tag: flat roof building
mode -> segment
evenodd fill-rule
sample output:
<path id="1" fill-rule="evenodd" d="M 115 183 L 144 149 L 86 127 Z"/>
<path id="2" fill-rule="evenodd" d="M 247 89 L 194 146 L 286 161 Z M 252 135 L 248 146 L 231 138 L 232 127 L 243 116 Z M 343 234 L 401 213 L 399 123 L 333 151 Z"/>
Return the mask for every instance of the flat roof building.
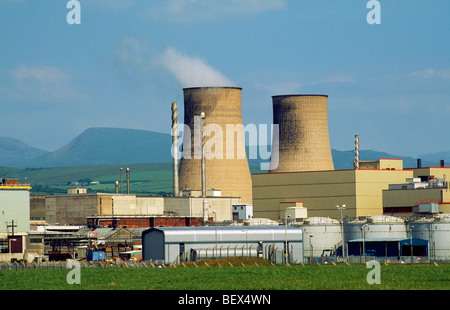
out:
<path id="1" fill-rule="evenodd" d="M 335 206 L 346 204 L 343 216 L 355 217 L 379 215 L 383 215 L 382 191 L 389 188 L 389 184 L 403 182 L 407 178 L 413 178 L 413 170 L 403 170 L 402 160 L 392 159 L 381 159 L 371 162 L 370 168 L 364 169 L 319 171 L 272 173 L 253 174 L 253 211 L 255 217 L 265 217 L 276 220 L 284 219 L 284 213 L 287 206 L 285 202 L 302 201 L 309 217 L 325 217 L 340 218 L 340 212 Z"/>
<path id="2" fill-rule="evenodd" d="M 302 230 L 294 227 L 276 226 L 210 226 L 208 227 L 168 227 L 152 228 L 143 232 L 142 237 L 143 260 L 163 263 L 167 264 L 186 260 L 193 261 L 202 258 L 241 256 L 261 257 L 282 260 L 286 242 L 288 247 L 290 261 L 303 262 L 303 241 Z"/>

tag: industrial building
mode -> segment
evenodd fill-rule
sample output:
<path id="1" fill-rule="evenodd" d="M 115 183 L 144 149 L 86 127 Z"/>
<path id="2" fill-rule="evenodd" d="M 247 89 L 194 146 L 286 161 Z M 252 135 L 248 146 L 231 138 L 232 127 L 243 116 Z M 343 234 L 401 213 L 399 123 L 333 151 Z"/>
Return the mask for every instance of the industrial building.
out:
<path id="1" fill-rule="evenodd" d="M 160 197 L 119 194 L 93 193 L 95 194 L 40 195 L 31 198 L 31 214 L 39 214 L 40 219 L 52 225 L 74 225 L 105 226 L 114 225 L 130 227 L 151 227 L 152 223 L 157 226 L 174 224 L 183 225 L 183 221 L 188 225 L 202 225 L 206 215 L 207 222 L 229 222 L 233 221 L 232 206 L 241 203 L 241 198 L 216 196 L 199 197 L 194 195 L 177 197 L 169 196 Z M 208 207 L 206 211 L 203 207 L 205 199 Z"/>
<path id="2" fill-rule="evenodd" d="M 346 205 L 343 216 L 352 217 L 379 215 L 383 214 L 383 189 L 388 189 L 389 184 L 399 183 L 413 176 L 413 171 L 394 168 L 387 169 L 361 169 L 295 172 L 274 172 L 253 174 L 253 209 L 255 217 L 265 217 L 276 220 L 283 219 L 286 206 L 286 202 L 300 201 L 307 210 L 309 217 L 323 217 L 340 218 L 340 212 L 335 205 Z M 386 165 L 399 167 L 400 160 L 379 159 L 380 167 Z"/>
<path id="3" fill-rule="evenodd" d="M 0 179 L 0 261 L 21 260 L 26 260 L 31 261 L 35 258 L 43 254 L 43 239 L 38 237 L 29 236 L 30 228 L 30 196 L 29 191 L 31 188 L 30 184 L 19 183 L 19 179 L 5 178 Z"/>
<path id="4" fill-rule="evenodd" d="M 388 188 L 383 190 L 383 213 L 398 216 L 422 216 L 441 213 L 450 213 L 450 193 L 447 175 L 450 175 L 450 167 L 429 167 L 425 168 L 421 167 L 410 169 L 412 176 L 400 182 L 390 184 Z"/>
<path id="5" fill-rule="evenodd" d="M 214 258 L 238 256 L 247 256 L 265 258 L 278 262 L 286 261 L 285 250 L 287 245 L 287 262 L 303 262 L 303 244 L 302 229 L 288 226 L 257 226 L 253 227 L 245 226 L 241 227 L 225 226 L 210 226 L 208 227 L 168 227 L 152 228 L 142 233 L 142 250 L 143 259 L 166 264 L 185 261 L 194 261 L 203 258 Z"/>

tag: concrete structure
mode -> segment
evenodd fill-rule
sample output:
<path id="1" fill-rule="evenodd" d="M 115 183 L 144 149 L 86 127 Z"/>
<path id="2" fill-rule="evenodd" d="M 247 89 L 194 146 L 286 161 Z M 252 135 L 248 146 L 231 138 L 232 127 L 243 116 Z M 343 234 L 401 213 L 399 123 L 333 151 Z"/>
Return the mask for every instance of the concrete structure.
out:
<path id="1" fill-rule="evenodd" d="M 111 223 L 112 219 L 121 219 L 122 225 L 137 225 L 140 221 L 144 225 L 160 217 L 171 218 L 178 218 L 179 223 L 181 218 L 203 218 L 203 198 L 194 196 L 172 197 L 168 196 L 164 197 L 144 196 L 96 193 L 95 194 L 61 195 L 48 195 L 43 198 L 38 196 L 31 199 L 31 214 L 39 214 L 40 220 L 44 219 L 48 224 L 71 225 L 86 225 L 88 217 L 92 223 L 106 222 Z M 240 198 L 215 196 L 213 197 L 207 197 L 207 201 L 209 212 L 209 219 L 212 218 L 218 222 L 231 222 L 233 218 L 232 215 L 232 205 L 241 203 Z M 189 221 L 186 223 L 198 223 L 197 221 Z M 212 211 L 216 212 L 214 217 Z M 30 204 L 29 198 L 27 203 Z"/>
<path id="2" fill-rule="evenodd" d="M 205 138 L 204 150 L 205 148 L 206 190 L 214 188 L 221 190 L 223 196 L 232 197 L 240 197 L 242 203 L 252 203 L 252 181 L 246 153 L 241 111 L 241 88 L 231 87 L 201 87 L 184 89 L 184 115 L 185 131 L 187 126 L 190 132 L 183 132 L 183 150 L 179 170 L 179 182 L 180 190 L 202 190 L 201 164 L 202 144 L 202 129 L 200 123 L 200 113 L 206 113 L 203 122 Z"/>
<path id="3" fill-rule="evenodd" d="M 276 172 L 291 172 L 333 170 L 334 168 L 331 151 L 328 128 L 327 102 L 328 96 L 324 95 L 284 95 L 282 96 L 273 96 L 273 124 L 279 126 L 279 138 L 277 142 L 277 136 L 273 136 L 273 144 L 278 144 L 278 153 L 274 147 L 271 158 L 271 171 Z"/>
<path id="4" fill-rule="evenodd" d="M 307 210 L 310 217 L 323 217 L 340 218 L 340 210 L 337 210 L 336 205 L 347 205 L 342 216 L 353 217 L 383 215 L 382 191 L 388 188 L 390 184 L 402 182 L 407 178 L 411 178 L 414 173 L 410 170 L 390 169 L 362 169 L 327 171 L 294 172 L 278 173 L 273 172 L 257 174 L 253 174 L 253 208 L 255 217 L 265 217 L 276 220 L 284 219 L 284 212 L 287 206 L 286 202 L 301 201 Z"/>
<path id="5" fill-rule="evenodd" d="M 241 256 L 263 257 L 279 261 L 283 261 L 283 255 L 286 243 L 289 250 L 289 260 L 292 262 L 296 261 L 303 262 L 303 250 L 302 233 L 301 229 L 291 227 L 277 226 L 259 226 L 251 227 L 241 226 L 237 227 L 233 226 L 222 226 L 214 227 L 210 226 L 208 227 L 176 227 L 152 228 L 142 233 L 142 240 L 143 260 L 152 260 L 153 262 L 168 263 L 180 262 L 186 260 L 195 260 L 201 258 Z"/>

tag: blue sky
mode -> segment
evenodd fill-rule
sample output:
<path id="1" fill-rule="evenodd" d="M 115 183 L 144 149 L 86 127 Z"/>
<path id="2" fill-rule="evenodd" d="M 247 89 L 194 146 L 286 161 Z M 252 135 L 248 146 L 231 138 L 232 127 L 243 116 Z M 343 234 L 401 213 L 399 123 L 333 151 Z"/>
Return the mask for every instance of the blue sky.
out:
<path id="1" fill-rule="evenodd" d="M 182 88 L 190 86 L 242 86 L 242 108 L 244 124 L 270 124 L 272 120 L 272 95 L 317 93 L 328 95 L 329 129 L 332 149 L 352 150 L 354 134 L 359 134 L 361 148 L 412 156 L 450 150 L 450 18 L 450 1 L 446 0 L 381 0 L 381 24 L 369 25 L 366 20 L 369 9 L 365 0 L 324 1 L 320 0 L 174 0 L 167 1 L 121 0 L 81 0 L 81 24 L 69 25 L 66 20 L 67 0 L 0 0 L 0 100 L 2 131 L 0 135 L 17 138 L 32 146 L 51 151 L 61 147 L 89 127 L 118 127 L 170 132 L 171 102 L 175 100 L 183 107 Z"/>

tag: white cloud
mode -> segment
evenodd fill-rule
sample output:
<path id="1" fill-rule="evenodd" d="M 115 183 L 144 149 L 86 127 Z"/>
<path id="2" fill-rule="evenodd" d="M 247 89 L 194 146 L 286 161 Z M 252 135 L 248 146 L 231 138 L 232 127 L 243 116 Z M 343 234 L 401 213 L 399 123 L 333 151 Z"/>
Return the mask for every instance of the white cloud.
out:
<path id="1" fill-rule="evenodd" d="M 172 0 L 166 2 L 162 5 L 152 7 L 145 11 L 144 17 L 154 20 L 178 23 L 192 23 L 201 22 L 225 18 L 259 14 L 264 12 L 276 10 L 283 10 L 287 8 L 287 4 L 286 0 Z"/>
<path id="2" fill-rule="evenodd" d="M 30 67 L 23 64 L 18 67 L 11 72 L 12 77 L 17 80 L 32 79 L 43 85 L 54 83 L 62 82 L 67 80 L 68 78 L 67 74 L 58 69 L 53 67 L 43 66 L 36 66 Z"/>
<path id="3" fill-rule="evenodd" d="M 431 78 L 444 79 L 450 79 L 450 69 L 439 69 L 430 68 L 423 70 L 419 71 L 415 71 L 409 74 L 409 76 L 419 78 L 427 79 Z"/>
<path id="4" fill-rule="evenodd" d="M 57 68 L 48 66 L 29 66 L 25 64 L 22 64 L 10 72 L 10 75 L 13 79 L 14 83 L 13 87 L 16 87 L 17 96 L 24 98 L 32 98 L 36 100 L 55 101 L 63 101 L 73 99 L 81 99 L 83 94 L 76 92 L 71 83 L 69 75 L 63 71 Z"/>

